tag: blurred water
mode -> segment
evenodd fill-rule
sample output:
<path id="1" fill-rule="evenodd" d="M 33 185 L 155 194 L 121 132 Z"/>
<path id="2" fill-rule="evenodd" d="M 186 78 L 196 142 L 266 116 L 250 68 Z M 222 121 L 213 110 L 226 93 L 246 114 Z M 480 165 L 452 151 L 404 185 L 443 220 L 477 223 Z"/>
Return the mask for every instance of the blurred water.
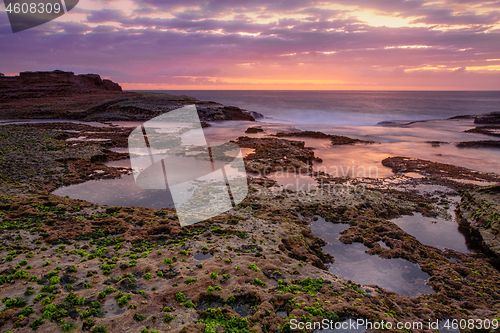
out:
<path id="1" fill-rule="evenodd" d="M 500 149 L 494 148 L 458 148 L 455 144 L 464 141 L 494 140 L 498 138 L 480 134 L 463 132 L 476 126 L 470 118 L 459 120 L 437 120 L 422 122 L 401 126 L 340 126 L 296 124 L 292 126 L 288 124 L 268 123 L 251 123 L 238 121 L 218 122 L 211 122 L 212 126 L 204 129 L 207 140 L 214 141 L 233 140 L 239 136 L 262 137 L 279 132 L 286 132 L 294 129 L 317 131 L 329 134 L 342 135 L 363 140 L 375 142 L 371 144 L 341 145 L 332 146 L 330 141 L 326 139 L 315 139 L 300 137 L 286 137 L 287 140 L 305 141 L 307 147 L 315 148 L 315 155 L 321 158 L 323 162 L 314 166 L 315 170 L 328 172 L 334 176 L 381 178 L 392 175 L 391 170 L 380 163 L 383 159 L 393 156 L 403 156 L 459 166 L 483 172 L 499 172 L 500 158 Z M 246 128 L 257 125 L 264 129 L 265 133 L 249 134 L 245 133 Z M 440 141 L 439 145 L 433 144 L 432 141 Z"/>
<path id="2" fill-rule="evenodd" d="M 361 126 L 374 125 L 381 121 L 398 120 L 414 120 L 443 119 L 459 115 L 478 114 L 499 111 L 500 99 L 500 91 L 462 91 L 458 92 L 420 91 L 261 91 L 251 90 L 247 91 L 235 90 L 193 90 L 189 91 L 163 91 L 172 94 L 191 96 L 206 101 L 214 101 L 227 105 L 237 106 L 245 109 L 259 112 L 280 122 L 288 122 L 298 124 L 341 125 Z"/>

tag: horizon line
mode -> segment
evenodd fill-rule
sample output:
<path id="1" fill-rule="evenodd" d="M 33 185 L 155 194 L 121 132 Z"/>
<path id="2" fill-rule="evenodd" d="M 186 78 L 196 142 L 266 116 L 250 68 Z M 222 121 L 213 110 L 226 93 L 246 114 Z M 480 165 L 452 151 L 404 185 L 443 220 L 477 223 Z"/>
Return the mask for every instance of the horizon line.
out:
<path id="1" fill-rule="evenodd" d="M 353 92 L 351 91 L 364 92 L 500 92 L 500 90 L 465 90 L 467 89 L 459 90 L 450 89 L 448 90 L 417 90 L 413 89 L 403 90 L 379 89 L 314 89 L 146 89 L 148 90 L 140 89 L 123 89 L 124 92 L 137 92 L 160 91 L 324 91 L 337 92 L 346 91 Z"/>

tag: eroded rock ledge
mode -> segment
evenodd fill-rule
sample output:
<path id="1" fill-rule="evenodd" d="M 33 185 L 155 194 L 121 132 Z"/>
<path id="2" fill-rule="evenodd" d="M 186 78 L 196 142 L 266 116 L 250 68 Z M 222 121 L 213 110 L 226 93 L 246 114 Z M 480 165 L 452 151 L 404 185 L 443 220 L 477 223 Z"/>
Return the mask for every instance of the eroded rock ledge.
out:
<path id="1" fill-rule="evenodd" d="M 485 246 L 498 256 L 500 256 L 500 209 L 500 185 L 479 188 L 469 191 L 463 193 L 461 203 L 457 210 L 461 223 L 475 230 L 481 234 Z"/>
<path id="2" fill-rule="evenodd" d="M 120 85 L 95 74 L 76 75 L 72 72 L 54 71 L 50 72 L 23 72 L 18 76 L 9 77 L 0 75 L 0 119 L 65 119 L 89 121 L 143 121 L 186 105 L 196 104 L 201 121 L 233 120 L 252 121 L 263 116 L 257 112 L 244 110 L 233 106 L 226 106 L 213 102 L 204 102 L 188 96 L 180 96 L 162 93 L 147 93 L 123 92 Z"/>
<path id="3" fill-rule="evenodd" d="M 62 95 L 84 93 L 98 90 L 103 91 L 122 91 L 122 87 L 118 84 L 108 79 L 103 79 L 97 74 L 84 74 L 76 75 L 72 72 L 66 72 L 57 70 L 50 72 L 21 72 L 19 76 L 0 76 L 0 88 L 6 94 L 0 97 L 0 99 L 23 98 L 52 95 Z"/>

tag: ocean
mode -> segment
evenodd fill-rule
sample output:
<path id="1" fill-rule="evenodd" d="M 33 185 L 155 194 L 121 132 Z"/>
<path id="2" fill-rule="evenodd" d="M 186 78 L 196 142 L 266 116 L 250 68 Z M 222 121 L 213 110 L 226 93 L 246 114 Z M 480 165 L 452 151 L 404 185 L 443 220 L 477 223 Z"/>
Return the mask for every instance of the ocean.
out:
<path id="1" fill-rule="evenodd" d="M 444 119 L 459 115 L 472 115 L 500 111 L 500 91 L 348 91 L 296 91 L 212 90 L 170 90 L 161 92 L 191 96 L 200 100 L 216 102 L 262 113 L 268 118 L 263 121 L 297 124 L 347 126 L 371 126 L 383 121 L 399 120 L 414 121 L 437 119 Z"/>
<path id="2" fill-rule="evenodd" d="M 472 119 L 444 120 L 455 116 L 483 114 L 500 110 L 500 91 L 459 91 L 455 92 L 421 91 L 222 91 L 196 90 L 184 91 L 170 90 L 161 92 L 178 95 L 185 95 L 206 101 L 213 101 L 262 113 L 265 117 L 258 120 L 257 125 L 262 127 L 268 133 L 293 129 L 319 131 L 330 134 L 342 135 L 378 143 L 370 145 L 343 146 L 334 148 L 317 140 L 300 138 L 316 150 L 316 154 L 324 160 L 323 166 L 357 166 L 363 168 L 378 167 L 378 177 L 389 177 L 393 172 L 381 165 L 381 160 L 390 156 L 403 156 L 456 165 L 484 172 L 498 172 L 500 161 L 500 150 L 496 148 L 464 149 L 456 147 L 457 143 L 465 141 L 495 140 L 499 138 L 464 131 L 476 127 Z M 206 133 L 216 140 L 231 140 L 243 135 L 249 124 L 245 122 L 223 122 L 213 124 L 212 128 L 206 129 Z M 379 122 L 402 121 L 393 123 L 397 126 L 380 126 Z M 439 145 L 431 145 L 436 141 L 443 142 Z"/>

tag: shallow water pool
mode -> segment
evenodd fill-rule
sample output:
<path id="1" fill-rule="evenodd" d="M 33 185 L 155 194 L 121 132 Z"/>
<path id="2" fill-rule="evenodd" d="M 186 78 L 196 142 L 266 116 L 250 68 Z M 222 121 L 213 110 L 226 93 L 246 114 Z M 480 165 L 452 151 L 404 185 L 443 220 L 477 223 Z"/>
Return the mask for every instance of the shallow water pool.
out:
<path id="1" fill-rule="evenodd" d="M 174 206 L 170 191 L 166 190 L 155 190 L 143 189 L 137 186 L 132 175 L 122 175 L 120 178 L 96 180 L 92 180 L 79 184 L 61 187 L 51 193 L 63 197 L 67 196 L 73 199 L 81 199 L 93 203 L 111 206 L 121 206 L 125 207 L 138 206 L 158 209 L 165 208 L 173 208 Z"/>
<path id="2" fill-rule="evenodd" d="M 365 252 L 369 249 L 361 243 L 345 244 L 340 241 L 340 233 L 349 228 L 349 224 L 335 224 L 324 220 L 321 216 L 310 224 L 311 229 L 314 234 L 328 242 L 328 244 L 322 248 L 324 252 L 331 254 L 335 258 L 335 262 L 329 265 L 329 271 L 334 274 L 351 280 L 359 284 L 372 285 L 376 285 L 387 290 L 412 297 L 424 294 L 433 294 L 434 292 L 431 286 L 426 284 L 430 276 L 426 273 L 422 271 L 418 265 L 399 258 L 395 259 L 384 259 L 374 255 L 370 255 Z"/>
<path id="3" fill-rule="evenodd" d="M 465 253 L 469 253 L 473 252 L 469 248 L 465 236 L 459 231 L 459 226 L 455 220 L 447 220 L 440 218 L 432 218 L 423 216 L 421 213 L 415 213 L 411 216 L 402 216 L 392 221 L 409 234 L 415 237 L 420 242 L 425 245 L 430 245 L 442 250 L 446 248 L 452 249 L 459 252 Z"/>

